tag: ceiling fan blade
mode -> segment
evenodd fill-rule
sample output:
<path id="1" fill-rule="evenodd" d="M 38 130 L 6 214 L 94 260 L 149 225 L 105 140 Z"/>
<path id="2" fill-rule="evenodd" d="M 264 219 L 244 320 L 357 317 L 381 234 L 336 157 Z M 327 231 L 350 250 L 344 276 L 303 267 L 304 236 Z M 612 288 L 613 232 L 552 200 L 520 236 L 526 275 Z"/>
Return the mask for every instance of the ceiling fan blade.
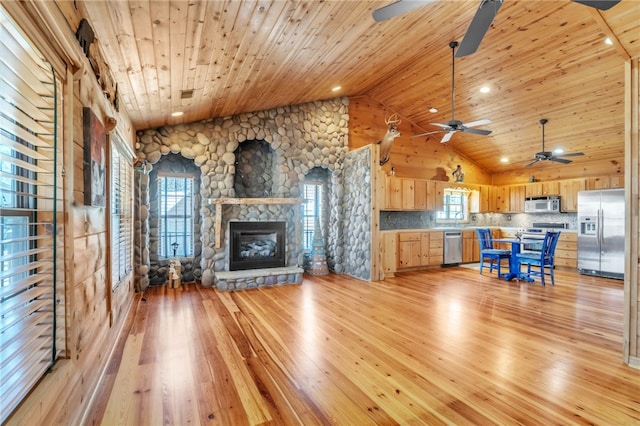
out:
<path id="1" fill-rule="evenodd" d="M 472 127 L 485 125 L 493 123 L 492 122 L 492 120 L 488 119 L 482 119 L 480 120 L 479 120 L 467 123 L 464 124 L 465 127 Z"/>
<path id="2" fill-rule="evenodd" d="M 482 129 L 469 128 L 465 126 L 463 126 L 460 130 L 465 133 L 468 133 L 482 135 L 486 135 L 484 136 L 491 134 L 491 131 Z"/>
<path id="3" fill-rule="evenodd" d="M 499 9 L 502 4 L 502 0 L 481 0 L 480 5 L 467 30 L 455 54 L 455 57 L 462 57 L 474 53 L 478 48 L 483 38 L 498 12 Z"/>
<path id="4" fill-rule="evenodd" d="M 585 154 L 581 152 L 574 152 L 576 153 L 556 154 L 555 156 L 556 158 L 561 157 L 567 157 L 582 156 Z"/>
<path id="5" fill-rule="evenodd" d="M 455 132 L 455 130 L 451 130 L 453 131 L 450 131 L 444 135 L 441 141 L 441 143 L 445 143 L 449 141 Z"/>
<path id="6" fill-rule="evenodd" d="M 556 157 L 550 157 L 548 160 L 565 164 L 571 163 L 573 161 L 565 159 Z"/>
<path id="7" fill-rule="evenodd" d="M 429 3 L 430 3 L 436 0 L 399 0 L 395 2 L 378 9 L 374 10 L 372 13 L 373 18 L 376 22 L 380 22 L 408 12 Z"/>
<path id="8" fill-rule="evenodd" d="M 443 130 L 439 130 L 429 131 L 424 133 L 413 135 L 412 134 L 411 138 L 415 138 L 432 134 L 446 132 L 444 131 L 448 131 L 448 129 L 441 129 Z"/>
<path id="9" fill-rule="evenodd" d="M 524 167 L 528 167 L 540 161 L 539 159 L 536 159 L 532 161 L 524 166 Z"/>
<path id="10" fill-rule="evenodd" d="M 452 127 L 448 124 L 434 123 L 428 123 L 431 125 L 444 128 L 445 129 L 449 129 Z"/>
<path id="11" fill-rule="evenodd" d="M 620 2 L 620 0 L 572 0 L 572 1 L 601 10 L 607 10 L 611 8 Z"/>

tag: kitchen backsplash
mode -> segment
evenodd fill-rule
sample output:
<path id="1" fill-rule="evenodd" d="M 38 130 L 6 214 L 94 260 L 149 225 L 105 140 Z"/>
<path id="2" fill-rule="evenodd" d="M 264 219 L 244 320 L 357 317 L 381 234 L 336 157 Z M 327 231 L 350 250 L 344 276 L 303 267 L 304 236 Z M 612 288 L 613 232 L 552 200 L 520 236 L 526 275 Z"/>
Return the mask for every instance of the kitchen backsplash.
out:
<path id="1" fill-rule="evenodd" d="M 480 227 L 484 226 L 499 227 L 531 228 L 535 222 L 552 222 L 567 223 L 569 230 L 577 230 L 577 213 L 536 214 L 514 213 L 509 214 L 495 213 L 472 213 L 469 222 L 461 222 L 457 225 L 461 227 Z M 380 214 L 380 230 L 407 229 L 427 229 L 442 226 L 450 225 L 436 222 L 436 211 L 382 211 Z"/>

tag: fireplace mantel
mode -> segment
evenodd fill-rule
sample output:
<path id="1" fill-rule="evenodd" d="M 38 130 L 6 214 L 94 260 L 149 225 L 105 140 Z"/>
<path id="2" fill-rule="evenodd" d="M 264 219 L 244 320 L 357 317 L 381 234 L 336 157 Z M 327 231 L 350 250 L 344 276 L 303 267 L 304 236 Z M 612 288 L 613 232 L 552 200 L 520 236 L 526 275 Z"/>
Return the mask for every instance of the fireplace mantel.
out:
<path id="1" fill-rule="evenodd" d="M 236 198 L 223 197 L 219 198 L 210 199 L 210 203 L 221 206 L 226 204 L 231 205 L 237 205 L 250 204 L 254 205 L 267 204 L 300 204 L 304 202 L 304 198 Z M 221 238 L 222 208 L 216 208 L 216 213 L 214 226 L 215 238 L 215 247 L 220 248 L 222 243 Z"/>

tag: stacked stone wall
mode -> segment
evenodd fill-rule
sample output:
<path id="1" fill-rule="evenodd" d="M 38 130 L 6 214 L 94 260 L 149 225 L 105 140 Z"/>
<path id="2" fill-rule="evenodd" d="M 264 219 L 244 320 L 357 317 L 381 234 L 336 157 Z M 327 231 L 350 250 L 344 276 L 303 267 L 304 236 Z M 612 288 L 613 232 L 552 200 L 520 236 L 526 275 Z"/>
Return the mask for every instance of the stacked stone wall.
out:
<path id="1" fill-rule="evenodd" d="M 191 160 L 200 170 L 201 225 L 200 234 L 202 253 L 200 264 L 203 285 L 210 286 L 215 283 L 215 272 L 228 269 L 228 238 L 222 234 L 223 245 L 218 248 L 214 247 L 215 235 L 214 219 L 216 206 L 209 203 L 211 199 L 223 197 L 236 197 L 234 187 L 237 159 L 235 153 L 241 143 L 248 141 L 265 141 L 274 153 L 270 196 L 278 198 L 295 198 L 301 196 L 302 183 L 306 174 L 316 166 L 330 170 L 329 199 L 330 223 L 341 223 L 343 217 L 342 188 L 343 161 L 348 151 L 348 98 L 327 100 L 222 118 L 215 118 L 192 123 L 138 131 L 136 148 L 138 157 L 147 160 L 147 172 L 151 171 L 164 154 L 174 153 Z M 280 207 L 280 212 L 274 212 L 267 206 L 258 206 L 258 211 L 222 205 L 225 224 L 230 220 L 245 220 L 254 213 L 259 220 L 287 220 L 288 228 L 295 229 L 300 226 L 299 215 L 286 212 L 287 207 Z M 329 228 L 327 238 L 328 263 L 334 272 L 345 272 L 341 231 Z M 137 224 L 148 231 L 149 197 L 142 191 L 148 191 L 149 185 L 139 174 L 141 193 L 137 201 Z M 288 266 L 302 266 L 301 228 L 297 228 L 295 238 L 287 240 Z M 142 287 L 148 284 L 149 256 L 144 256 L 146 247 L 137 249 L 140 264 L 138 281 Z M 143 245 L 148 238 L 142 237 L 137 240 Z M 277 215 L 284 215 L 286 219 L 277 219 Z M 226 226 L 221 228 L 221 232 L 226 232 Z"/>

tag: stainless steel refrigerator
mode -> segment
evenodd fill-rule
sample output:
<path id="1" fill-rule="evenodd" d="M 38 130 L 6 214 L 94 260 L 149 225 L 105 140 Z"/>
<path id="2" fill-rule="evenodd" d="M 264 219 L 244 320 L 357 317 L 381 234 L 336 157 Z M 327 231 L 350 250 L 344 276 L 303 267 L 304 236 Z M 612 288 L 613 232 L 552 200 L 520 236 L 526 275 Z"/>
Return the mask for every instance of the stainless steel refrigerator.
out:
<path id="1" fill-rule="evenodd" d="M 582 191 L 578 193 L 578 268 L 580 273 L 620 279 L 624 278 L 625 255 L 624 251 L 625 233 L 625 208 L 624 189 L 611 189 L 605 190 Z"/>

